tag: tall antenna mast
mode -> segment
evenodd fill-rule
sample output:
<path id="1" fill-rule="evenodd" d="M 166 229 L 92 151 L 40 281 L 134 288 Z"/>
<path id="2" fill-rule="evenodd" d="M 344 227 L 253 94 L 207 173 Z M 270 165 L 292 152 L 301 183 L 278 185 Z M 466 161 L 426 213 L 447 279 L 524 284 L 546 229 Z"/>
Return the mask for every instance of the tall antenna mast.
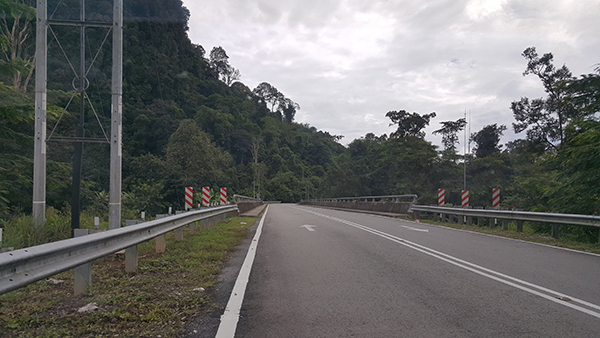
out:
<path id="1" fill-rule="evenodd" d="M 467 158 L 467 128 L 464 129 L 464 134 L 463 153 L 463 169 L 464 179 L 463 190 L 467 190 L 466 176 Z M 467 118 L 466 109 L 465 110 L 464 115 L 465 121 Z M 467 120 L 467 125 L 469 124 Z"/>

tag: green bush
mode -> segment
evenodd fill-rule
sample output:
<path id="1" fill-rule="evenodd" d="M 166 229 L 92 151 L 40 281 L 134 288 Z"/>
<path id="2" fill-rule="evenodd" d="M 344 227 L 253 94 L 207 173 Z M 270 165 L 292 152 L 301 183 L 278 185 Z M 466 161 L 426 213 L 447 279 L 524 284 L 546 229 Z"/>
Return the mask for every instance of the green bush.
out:
<path id="1" fill-rule="evenodd" d="M 70 215 L 65 215 L 61 213 L 55 212 L 48 216 L 45 225 L 41 227 L 33 227 L 33 216 L 25 215 L 17 216 L 3 222 L 3 239 L 2 246 L 6 248 L 11 247 L 18 249 L 42 244 L 70 238 L 71 234 L 70 219 Z"/>

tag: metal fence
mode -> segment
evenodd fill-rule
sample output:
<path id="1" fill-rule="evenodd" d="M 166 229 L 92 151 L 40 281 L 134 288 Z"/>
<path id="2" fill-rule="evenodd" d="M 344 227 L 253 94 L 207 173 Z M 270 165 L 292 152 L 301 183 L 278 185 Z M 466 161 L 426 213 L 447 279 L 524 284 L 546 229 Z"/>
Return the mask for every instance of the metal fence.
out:
<path id="1" fill-rule="evenodd" d="M 217 218 L 224 218 L 227 214 L 238 210 L 236 205 L 231 205 L 195 211 L 190 211 L 176 215 L 125 227 L 27 248 L 21 249 L 0 254 L 0 294 L 14 290 L 34 282 L 67 270 L 72 269 L 121 250 L 135 248 L 135 261 L 137 267 L 137 244 L 144 242 L 172 231 L 181 232 L 183 225 L 194 224 L 199 221 Z"/>

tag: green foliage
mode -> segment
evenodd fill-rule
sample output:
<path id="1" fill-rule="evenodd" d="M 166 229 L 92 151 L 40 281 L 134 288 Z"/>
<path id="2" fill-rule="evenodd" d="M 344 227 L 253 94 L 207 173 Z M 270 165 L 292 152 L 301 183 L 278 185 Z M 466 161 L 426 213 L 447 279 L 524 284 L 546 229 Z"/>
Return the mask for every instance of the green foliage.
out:
<path id="1" fill-rule="evenodd" d="M 489 156 L 494 153 L 499 153 L 502 147 L 499 143 L 500 139 L 507 126 L 494 124 L 485 126 L 478 132 L 471 135 L 471 139 L 475 144 L 474 149 L 476 158 L 481 158 Z"/>
<path id="2" fill-rule="evenodd" d="M 597 74 L 582 75 L 581 79 L 576 79 L 559 83 L 559 86 L 565 90 L 568 96 L 567 99 L 572 104 L 579 110 L 584 112 L 584 115 L 589 115 L 594 114 L 600 111 L 600 66 L 597 66 L 596 70 Z"/>
<path id="3" fill-rule="evenodd" d="M 437 117 L 435 112 L 428 114 L 421 115 L 415 112 L 409 113 L 404 110 L 398 111 L 390 111 L 385 115 L 393 122 L 389 125 L 398 125 L 398 129 L 389 136 L 403 138 L 408 136 L 424 138 L 425 134 L 422 130 L 427 126 L 428 126 L 431 119 Z"/>
<path id="4" fill-rule="evenodd" d="M 446 152 L 452 153 L 456 151 L 456 143 L 458 143 L 458 138 L 457 133 L 465 128 L 467 124 L 465 118 L 461 118 L 456 121 L 443 121 L 439 123 L 442 124 L 442 128 L 437 130 L 433 131 L 433 134 L 442 134 L 442 143 L 444 146 Z"/>
<path id="5" fill-rule="evenodd" d="M 568 146 L 561 149 L 547 163 L 556 173 L 555 185 L 551 185 L 547 192 L 549 199 L 549 205 L 554 211 L 582 214 L 593 214 L 595 209 L 600 208 L 600 187 L 598 183 L 600 179 L 600 135 L 600 122 L 593 119 L 577 120 L 570 124 L 568 129 L 569 139 Z"/>
<path id="6" fill-rule="evenodd" d="M 529 62 L 523 76 L 531 74 L 536 75 L 542 83 L 545 91 L 548 95 L 547 98 L 530 99 L 525 97 L 511 103 L 511 108 L 516 122 L 512 124 L 516 133 L 526 131 L 528 140 L 544 144 L 548 148 L 556 148 L 556 142 L 560 146 L 566 142 L 565 135 L 565 127 L 572 119 L 582 117 L 589 113 L 576 109 L 568 98 L 567 92 L 561 83 L 572 80 L 572 74 L 565 65 L 557 69 L 552 63 L 553 59 L 552 53 L 546 53 L 540 57 L 536 51 L 535 47 L 529 47 L 521 54 Z"/>
<path id="7" fill-rule="evenodd" d="M 239 80 L 240 76 L 240 72 L 229 64 L 228 57 L 225 50 L 221 46 L 215 47 L 211 50 L 209 64 L 216 77 L 220 79 L 229 86 L 235 81 Z"/>
<path id="8" fill-rule="evenodd" d="M 3 238 L 2 247 L 11 247 L 18 249 L 42 244 L 70 238 L 71 232 L 70 215 L 57 212 L 48 212 L 47 220 L 43 227 L 33 227 L 33 220 L 31 216 L 25 216 L 15 217 L 3 222 Z"/>

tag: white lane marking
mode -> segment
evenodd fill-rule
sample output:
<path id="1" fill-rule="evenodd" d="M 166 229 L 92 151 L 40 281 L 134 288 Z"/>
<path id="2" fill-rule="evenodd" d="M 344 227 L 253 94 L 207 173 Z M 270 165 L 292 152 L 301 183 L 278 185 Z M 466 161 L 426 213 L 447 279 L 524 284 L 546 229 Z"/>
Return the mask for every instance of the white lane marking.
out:
<path id="1" fill-rule="evenodd" d="M 401 225 L 399 226 L 410 230 L 422 232 L 429 232 L 429 230 L 427 229 L 423 229 L 411 227 L 409 226 Z"/>
<path id="2" fill-rule="evenodd" d="M 317 226 L 314 225 L 303 225 L 299 227 L 304 228 L 305 228 L 309 231 L 311 232 L 315 231 L 317 231 L 313 228 Z"/>
<path id="3" fill-rule="evenodd" d="M 454 265 L 483 276 L 530 293 L 564 306 L 568 307 L 595 317 L 600 319 L 600 313 L 571 303 L 577 303 L 600 311 L 600 306 L 532 283 L 474 264 L 452 256 L 418 244 L 389 234 L 363 225 L 328 215 L 322 214 L 298 207 L 297 209 L 346 224 L 389 240 L 413 249 Z M 549 294 L 542 293 L 530 288 L 534 288 Z M 569 298 L 570 302 L 563 300 Z M 516 284 L 517 282 L 524 285 Z"/>
<path id="4" fill-rule="evenodd" d="M 258 242 L 261 235 L 264 222 L 269 207 L 268 205 L 260 221 L 253 239 L 243 263 L 234 286 L 229 300 L 222 316 L 221 317 L 221 321 L 215 338 L 234 338 L 243 301 L 251 270 L 256 253 Z"/>
<path id="5" fill-rule="evenodd" d="M 559 249 L 557 250 L 567 251 L 575 253 L 589 255 L 593 256 L 600 257 L 600 254 L 578 250 L 567 248 L 546 244 L 535 242 L 528 241 L 520 239 L 513 238 L 501 236 L 500 235 L 488 234 L 464 229 L 460 229 L 434 224 L 427 224 L 430 226 L 448 230 L 453 231 L 464 232 L 472 234 L 490 237 L 513 241 L 535 245 L 553 249 Z M 406 220 L 404 221 L 411 222 L 415 222 Z"/>

